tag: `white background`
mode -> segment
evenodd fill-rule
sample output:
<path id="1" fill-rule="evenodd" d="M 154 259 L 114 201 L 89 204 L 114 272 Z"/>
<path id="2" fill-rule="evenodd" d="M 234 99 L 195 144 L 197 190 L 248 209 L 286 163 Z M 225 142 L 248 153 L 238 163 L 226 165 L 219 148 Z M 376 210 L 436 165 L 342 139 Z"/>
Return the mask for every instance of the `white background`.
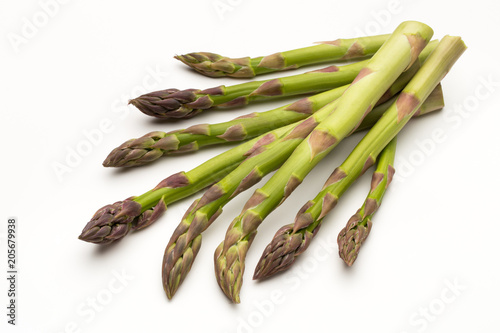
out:
<path id="1" fill-rule="evenodd" d="M 2 272 L 6 271 L 6 221 L 11 215 L 19 218 L 18 326 L 6 325 L 7 284 L 3 272 L 0 285 L 1 325 L 14 332 L 150 332 L 181 331 L 253 332 L 323 330 L 346 332 L 492 332 L 500 329 L 498 300 L 500 296 L 498 192 L 500 72 L 498 66 L 499 1 L 488 0 L 464 1 L 317 1 L 221 0 L 161 1 L 1 1 L 0 18 L 2 60 L 0 64 L 2 159 L 0 253 Z M 298 208 L 317 193 L 324 181 L 361 138 L 361 133 L 346 140 L 312 172 L 286 203 L 266 219 L 248 254 L 240 305 L 232 305 L 218 288 L 213 271 L 213 251 L 222 239 L 229 223 L 253 191 L 246 191 L 228 205 L 216 223 L 204 233 L 203 244 L 194 266 L 172 301 L 168 301 L 162 290 L 160 268 L 164 248 L 187 207 L 199 194 L 171 205 L 162 219 L 144 231 L 131 234 L 114 246 L 103 248 L 77 240 L 81 229 L 100 206 L 146 192 L 169 174 L 190 169 L 227 148 L 209 148 L 195 154 L 166 158 L 147 167 L 123 171 L 102 168 L 101 164 L 109 151 L 124 141 L 153 130 L 171 130 L 202 122 L 221 122 L 245 113 L 278 107 L 283 101 L 261 104 L 239 110 L 208 112 L 188 121 L 167 124 L 147 117 L 125 103 L 144 91 L 172 88 L 202 88 L 239 82 L 231 79 L 212 80 L 188 70 L 171 56 L 194 51 L 210 51 L 233 57 L 262 55 L 307 46 L 317 41 L 391 32 L 402 20 L 421 20 L 435 29 L 435 39 L 448 34 L 462 36 L 469 48 L 443 82 L 446 104 L 444 111 L 413 121 L 400 133 L 396 165 L 397 176 L 374 220 L 374 227 L 353 268 L 347 268 L 337 254 L 336 235 L 365 199 L 371 177 L 367 174 L 351 188 L 328 217 L 313 244 L 290 271 L 258 284 L 250 279 L 261 252 L 279 226 L 292 222 Z M 70 152 L 87 145 L 88 153 L 73 161 L 64 174 L 56 174 L 54 164 L 67 164 Z M 94 133 L 105 122 L 111 127 L 89 146 L 85 133 Z M 52 3 L 51 16 L 47 17 L 41 3 Z M 29 22 L 36 24 L 34 31 L 22 31 Z M 115 279 L 115 274 L 126 274 L 125 283 Z M 442 133 L 439 141 L 432 138 L 435 131 Z M 15 46 L 14 37 L 25 39 Z M 96 310 L 91 307 L 92 299 L 97 300 Z"/>

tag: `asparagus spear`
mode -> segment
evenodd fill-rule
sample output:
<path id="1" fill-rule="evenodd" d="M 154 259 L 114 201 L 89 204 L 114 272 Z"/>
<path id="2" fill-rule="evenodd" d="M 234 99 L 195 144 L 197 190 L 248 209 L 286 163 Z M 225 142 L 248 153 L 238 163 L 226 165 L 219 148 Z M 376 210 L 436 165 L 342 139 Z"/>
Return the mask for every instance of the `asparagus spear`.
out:
<path id="1" fill-rule="evenodd" d="M 313 237 L 317 233 L 325 215 L 334 207 L 339 197 L 350 183 L 354 179 L 373 163 L 374 159 L 387 143 L 395 137 L 413 115 L 417 113 L 424 100 L 435 101 L 435 97 L 429 95 L 442 79 L 466 48 L 460 37 L 445 36 L 438 45 L 436 49 L 415 76 L 405 88 L 398 98 L 365 136 L 351 153 L 342 166 L 334 171 L 319 194 L 312 200 L 305 204 L 298 213 L 294 223 L 283 227 L 277 232 L 271 243 L 266 249 L 255 271 L 255 278 L 267 277 L 292 265 L 298 255 L 306 250 Z M 361 233 L 357 239 L 363 239 Z"/>
<path id="2" fill-rule="evenodd" d="M 273 54 L 263 57 L 252 58 L 248 57 L 238 58 L 230 58 L 207 52 L 196 52 L 183 55 L 177 55 L 175 58 L 202 74 L 212 77 L 221 77 L 226 76 L 242 78 L 250 78 L 262 74 L 285 70 L 298 68 L 303 66 L 338 60 L 354 59 L 371 55 L 375 53 L 387 39 L 390 35 L 379 35 L 375 36 L 347 39 L 338 39 L 333 41 L 321 42 L 317 45 Z"/>
<path id="3" fill-rule="evenodd" d="M 267 80 L 255 81 L 229 86 L 218 86 L 203 90 L 189 89 L 180 91 L 176 89 L 169 89 L 148 93 L 133 99 L 129 102 L 135 106 L 142 112 L 150 116 L 165 119 L 191 118 L 202 111 L 216 107 L 233 107 L 245 105 L 253 101 L 288 96 L 320 92 L 351 83 L 358 73 L 366 64 L 367 60 L 343 66 L 331 66 L 318 70 L 297 75 Z"/>
<path id="4" fill-rule="evenodd" d="M 252 154 L 234 170 L 217 183 L 211 186 L 200 199 L 195 200 L 185 214 L 172 236 L 165 250 L 162 266 L 162 277 L 164 288 L 168 298 L 172 298 L 180 285 L 189 272 L 192 265 L 201 246 L 202 232 L 212 224 L 222 211 L 223 207 L 233 198 L 259 181 L 265 175 L 282 165 L 302 140 L 308 135 L 315 125 L 327 117 L 333 108 L 330 104 L 292 128 L 289 132 L 280 139 L 259 148 L 258 154 Z M 371 113 L 372 117 L 364 119 L 358 130 L 369 128 L 377 121 L 393 102 L 394 98 L 374 108 Z M 430 112 L 439 109 L 435 107 L 427 107 L 425 111 Z M 405 77 L 400 77 L 397 81 L 407 81 Z"/>
<path id="5" fill-rule="evenodd" d="M 172 154 L 190 152 L 195 151 L 205 146 L 246 140 L 262 134 L 266 132 L 304 119 L 314 113 L 333 100 L 339 97 L 347 89 L 348 85 L 344 85 L 309 97 L 303 98 L 293 103 L 268 111 L 259 113 L 255 112 L 226 122 L 215 124 L 200 124 L 184 129 L 168 132 L 154 131 L 136 139 L 129 140 L 113 150 L 102 164 L 107 167 L 127 167 L 138 166 L 153 162 L 163 156 Z M 387 91 L 383 101 L 401 90 L 420 67 L 427 57 L 434 49 L 439 41 L 435 40 L 429 43 L 420 54 L 417 62 L 408 70 L 404 72 L 391 88 Z M 367 117 L 379 118 L 380 114 L 371 112 Z M 366 124 L 372 124 L 376 121 L 367 121 Z"/>
<path id="6" fill-rule="evenodd" d="M 228 229 L 224 240 L 215 251 L 214 260 L 217 280 L 224 293 L 235 303 L 239 303 L 239 293 L 241 286 L 244 269 L 244 260 L 249 247 L 256 234 L 258 227 L 266 216 L 288 197 L 315 165 L 343 139 L 357 128 L 366 114 L 370 111 L 383 94 L 404 70 L 408 69 L 431 38 L 433 33 L 431 28 L 419 22 L 409 21 L 401 24 L 361 71 L 349 88 L 338 100 L 334 112 L 317 126 L 297 148 L 283 165 L 263 187 L 255 191 L 238 217 L 234 219 Z"/>
<path id="7" fill-rule="evenodd" d="M 338 236 L 339 254 L 341 258 L 345 261 L 348 266 L 352 265 L 356 259 L 362 243 L 368 236 L 372 226 L 372 217 L 378 209 L 381 203 L 387 188 L 391 182 L 395 171 L 393 166 L 394 162 L 396 147 L 396 138 L 394 138 L 381 153 L 377 163 L 377 167 L 372 177 L 371 184 L 371 188 L 369 193 L 361 208 L 351 217 L 346 226 L 341 231 Z"/>

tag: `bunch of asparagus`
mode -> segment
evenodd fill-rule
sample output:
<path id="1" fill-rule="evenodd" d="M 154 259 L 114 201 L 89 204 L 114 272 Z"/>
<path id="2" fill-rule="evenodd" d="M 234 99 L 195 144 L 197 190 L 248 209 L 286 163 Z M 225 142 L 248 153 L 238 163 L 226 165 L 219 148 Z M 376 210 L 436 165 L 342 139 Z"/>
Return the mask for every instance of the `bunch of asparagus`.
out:
<path id="1" fill-rule="evenodd" d="M 202 233 L 215 221 L 229 201 L 258 182 L 266 175 L 276 170 L 273 176 L 249 198 L 239 215 L 230 223 L 223 240 L 214 252 L 215 275 L 220 287 L 231 301 L 239 303 L 245 267 L 245 257 L 261 223 L 275 209 L 300 185 L 307 174 L 346 137 L 357 131 L 369 130 L 344 162 L 333 171 L 316 197 L 308 201 L 298 212 L 294 222 L 280 228 L 264 251 L 255 269 L 253 279 L 262 279 L 289 268 L 308 247 L 329 212 L 333 209 L 344 192 L 372 166 L 376 164 L 369 193 L 361 208 L 355 213 L 338 235 L 339 256 L 351 267 L 372 227 L 372 220 L 393 177 L 397 135 L 410 119 L 444 108 L 444 101 L 440 82 L 466 48 L 460 37 L 445 36 L 439 41 L 431 41 L 433 33 L 431 28 L 420 22 L 408 21 L 400 24 L 393 34 L 323 42 L 318 45 L 256 58 L 229 58 L 206 52 L 192 53 L 175 57 L 201 74 L 213 77 L 248 77 L 322 63 L 367 58 L 344 66 L 333 65 L 298 75 L 205 89 L 170 89 L 148 93 L 129 101 L 145 114 L 164 119 L 187 119 L 209 109 L 242 106 L 254 101 L 283 96 L 307 95 L 293 103 L 265 112 L 253 113 L 219 124 L 201 124 L 170 132 L 155 131 L 127 141 L 112 151 L 102 165 L 108 167 L 128 167 L 144 165 L 169 155 L 195 151 L 205 146 L 238 141 L 242 143 L 186 172 L 182 171 L 165 178 L 157 186 L 141 195 L 107 205 L 97 211 L 78 238 L 97 244 L 107 244 L 123 238 L 129 231 L 145 228 L 160 218 L 169 204 L 207 188 L 204 194 L 192 204 L 173 233 L 166 247 L 162 264 L 162 281 L 167 297 L 172 298 L 187 275 L 201 247 Z"/>

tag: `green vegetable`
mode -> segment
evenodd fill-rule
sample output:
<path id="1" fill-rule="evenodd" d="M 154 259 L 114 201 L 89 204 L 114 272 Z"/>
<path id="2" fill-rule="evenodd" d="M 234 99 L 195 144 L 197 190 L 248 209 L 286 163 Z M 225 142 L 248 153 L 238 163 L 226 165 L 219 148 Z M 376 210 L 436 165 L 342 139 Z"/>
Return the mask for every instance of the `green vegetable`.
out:
<path id="1" fill-rule="evenodd" d="M 318 70 L 297 75 L 267 80 L 253 81 L 230 86 L 218 86 L 203 90 L 191 89 L 182 90 L 170 89 L 148 93 L 131 100 L 130 103 L 137 107 L 140 111 L 150 116 L 165 119 L 184 119 L 193 117 L 203 111 L 217 107 L 222 108 L 242 106 L 254 101 L 263 100 L 287 96 L 292 96 L 310 93 L 317 93 L 351 83 L 358 73 L 366 64 L 366 60 L 343 66 L 331 66 Z"/>
<path id="2" fill-rule="evenodd" d="M 219 77 L 226 76 L 242 78 L 250 78 L 262 74 L 291 69 L 295 69 L 303 66 L 338 60 L 346 60 L 369 56 L 375 53 L 388 38 L 389 35 L 374 36 L 346 39 L 339 39 L 332 41 L 318 43 L 318 45 L 287 51 L 276 53 L 263 57 L 252 58 L 248 57 L 238 58 L 230 58 L 207 52 L 197 52 L 175 56 L 175 58 L 202 74 L 212 77 Z"/>

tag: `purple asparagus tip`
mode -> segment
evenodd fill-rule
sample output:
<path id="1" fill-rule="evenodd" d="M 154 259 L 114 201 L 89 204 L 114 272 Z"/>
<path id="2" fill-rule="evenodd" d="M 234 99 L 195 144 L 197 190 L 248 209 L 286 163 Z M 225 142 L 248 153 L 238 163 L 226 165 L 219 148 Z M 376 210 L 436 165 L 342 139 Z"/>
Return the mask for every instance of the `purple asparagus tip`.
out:
<path id="1" fill-rule="evenodd" d="M 211 107 L 213 103 L 205 102 L 200 104 L 199 100 L 204 97 L 199 97 L 196 93 L 198 89 L 187 89 L 185 90 L 171 89 L 164 90 L 148 93 L 131 100 L 128 102 L 145 114 L 154 117 L 162 119 L 187 119 L 193 117 L 204 109 Z"/>

